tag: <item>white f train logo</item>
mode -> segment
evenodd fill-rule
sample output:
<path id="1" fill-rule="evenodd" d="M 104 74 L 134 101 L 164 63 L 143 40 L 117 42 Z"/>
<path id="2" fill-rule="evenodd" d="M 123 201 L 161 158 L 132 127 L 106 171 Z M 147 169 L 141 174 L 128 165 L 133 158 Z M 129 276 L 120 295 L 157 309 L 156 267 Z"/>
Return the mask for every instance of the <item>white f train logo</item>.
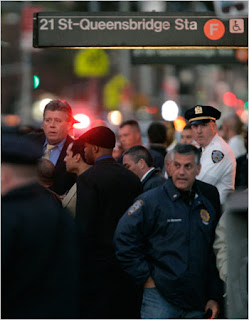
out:
<path id="1" fill-rule="evenodd" d="M 215 28 L 219 26 L 217 23 L 211 23 L 210 26 L 210 35 L 213 35 L 213 32 L 218 30 L 218 28 Z"/>

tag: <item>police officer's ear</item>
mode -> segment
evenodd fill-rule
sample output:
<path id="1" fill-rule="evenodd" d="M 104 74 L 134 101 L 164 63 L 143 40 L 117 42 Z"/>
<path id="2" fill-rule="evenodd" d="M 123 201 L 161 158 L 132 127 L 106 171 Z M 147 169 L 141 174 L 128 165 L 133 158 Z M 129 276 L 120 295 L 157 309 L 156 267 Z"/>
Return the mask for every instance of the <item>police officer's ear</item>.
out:
<path id="1" fill-rule="evenodd" d="M 210 121 L 211 125 L 213 129 L 213 130 L 217 132 L 218 131 L 217 124 L 215 121 Z"/>

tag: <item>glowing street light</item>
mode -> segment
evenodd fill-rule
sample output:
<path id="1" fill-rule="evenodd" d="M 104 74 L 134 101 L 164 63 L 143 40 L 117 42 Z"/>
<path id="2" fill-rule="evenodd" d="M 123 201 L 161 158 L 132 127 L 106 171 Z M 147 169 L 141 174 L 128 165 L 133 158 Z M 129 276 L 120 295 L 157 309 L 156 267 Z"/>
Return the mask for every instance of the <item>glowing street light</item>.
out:
<path id="1" fill-rule="evenodd" d="M 169 100 L 164 103 L 163 104 L 161 110 L 161 114 L 163 119 L 167 121 L 174 121 L 177 117 L 179 112 L 179 108 L 175 101 L 171 101 L 173 100 Z"/>

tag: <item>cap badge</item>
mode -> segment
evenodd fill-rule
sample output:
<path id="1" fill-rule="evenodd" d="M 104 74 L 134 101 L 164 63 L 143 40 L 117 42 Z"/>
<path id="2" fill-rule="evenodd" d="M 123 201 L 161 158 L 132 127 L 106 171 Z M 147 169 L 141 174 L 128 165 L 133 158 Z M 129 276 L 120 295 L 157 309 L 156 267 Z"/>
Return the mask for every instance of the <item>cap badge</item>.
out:
<path id="1" fill-rule="evenodd" d="M 128 213 L 128 215 L 131 215 L 141 207 L 143 203 L 143 200 L 138 200 L 129 208 Z"/>
<path id="2" fill-rule="evenodd" d="M 203 223 L 206 224 L 209 222 L 210 218 L 210 216 L 207 210 L 203 209 L 202 208 L 200 212 L 200 216 L 201 218 Z"/>
<path id="3" fill-rule="evenodd" d="M 203 110 L 201 106 L 196 106 L 195 109 L 195 114 L 202 114 L 203 112 Z"/>
<path id="4" fill-rule="evenodd" d="M 217 150 L 214 150 L 212 153 L 211 158 L 212 156 L 212 161 L 215 163 L 217 163 L 221 161 L 224 157 L 224 155 L 221 151 Z"/>

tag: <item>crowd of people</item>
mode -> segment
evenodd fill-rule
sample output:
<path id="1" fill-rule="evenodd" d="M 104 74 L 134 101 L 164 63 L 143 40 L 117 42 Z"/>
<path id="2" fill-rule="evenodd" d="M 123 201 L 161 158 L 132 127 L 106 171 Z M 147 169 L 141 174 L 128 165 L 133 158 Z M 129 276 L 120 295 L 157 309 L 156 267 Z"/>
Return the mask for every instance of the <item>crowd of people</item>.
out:
<path id="1" fill-rule="evenodd" d="M 52 99 L 44 109 L 42 133 L 26 133 L 16 128 L 2 128 L 2 158 L 1 179 L 2 215 L 2 318 L 57 318 L 120 319 L 217 318 L 224 315 L 224 298 L 227 270 L 224 207 L 226 200 L 235 189 L 248 189 L 247 133 L 242 137 L 242 123 L 236 113 L 225 117 L 223 123 L 223 137 L 219 136 L 216 122 L 221 116 L 220 111 L 210 106 L 199 105 L 186 110 L 185 117 L 188 123 L 182 132 L 180 143 L 175 138 L 173 121 L 153 121 L 148 128 L 148 146 L 143 145 L 139 123 L 133 119 L 121 123 L 117 136 L 103 120 L 76 139 L 71 136 L 73 120 L 72 109 L 66 101 Z"/>

